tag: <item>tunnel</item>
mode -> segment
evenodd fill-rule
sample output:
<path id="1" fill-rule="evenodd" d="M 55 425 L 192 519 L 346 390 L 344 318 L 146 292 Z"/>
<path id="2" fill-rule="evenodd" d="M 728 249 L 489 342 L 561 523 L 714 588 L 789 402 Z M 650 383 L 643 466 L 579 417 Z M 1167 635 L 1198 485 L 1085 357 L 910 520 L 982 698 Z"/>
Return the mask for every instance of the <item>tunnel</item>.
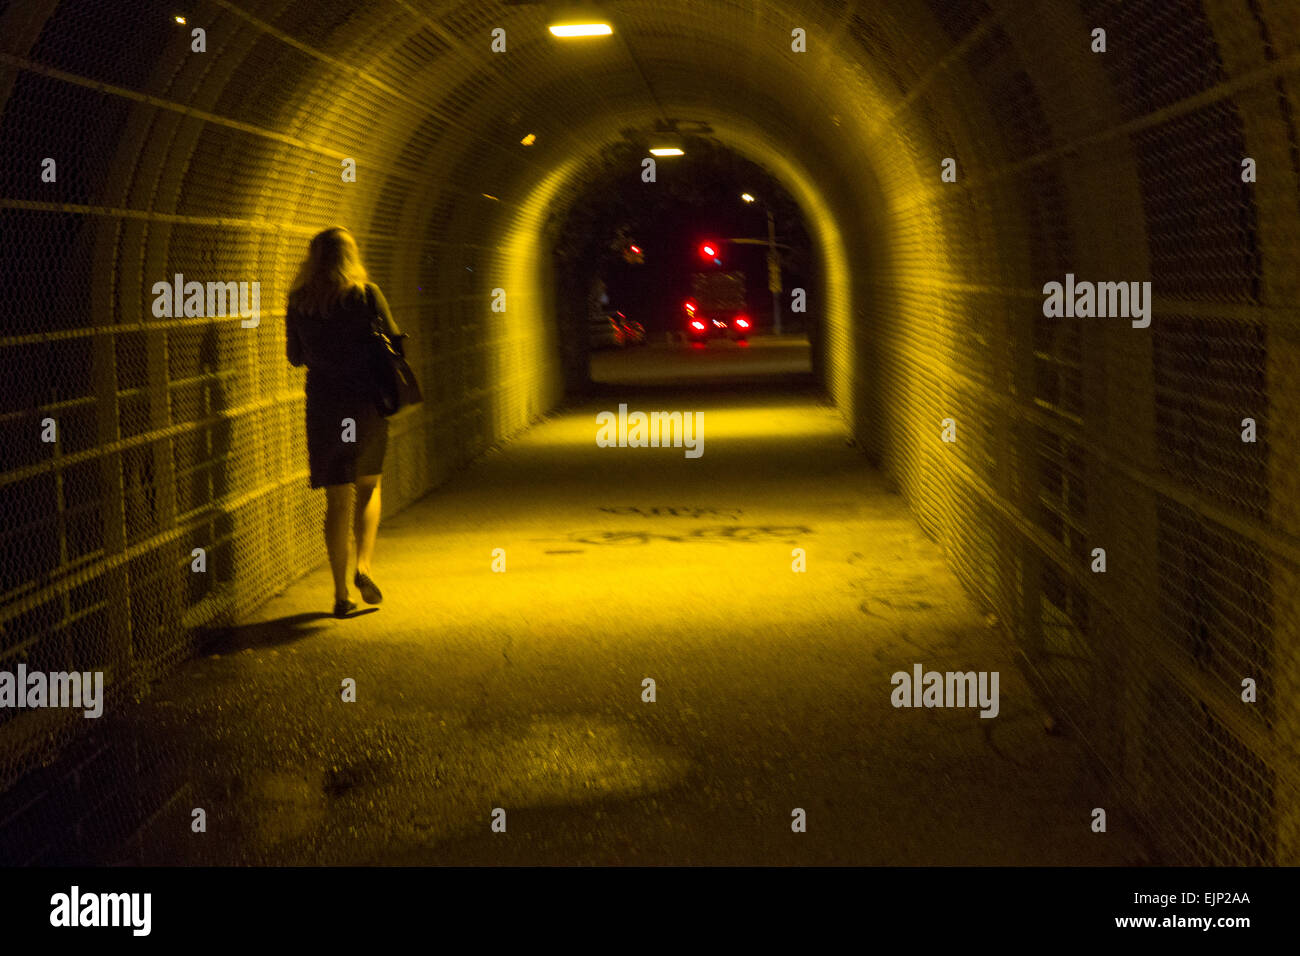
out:
<path id="1" fill-rule="evenodd" d="M 409 338 L 425 401 L 392 417 L 383 482 L 383 520 L 396 522 L 475 463 L 503 454 L 584 396 L 573 322 L 559 303 L 553 246 L 609 147 L 671 129 L 702 137 L 764 169 L 796 203 L 816 258 L 814 368 L 838 447 L 904 506 L 998 649 L 1003 673 L 1019 673 L 1033 736 L 1070 745 L 1095 785 L 1068 810 L 1083 841 L 1100 806 L 1139 859 L 1194 865 L 1274 865 L 1300 862 L 1300 579 L 1300 270 L 1300 149 L 1293 95 L 1300 62 L 1300 9 L 1288 0 L 607 0 L 584 8 L 613 32 L 572 42 L 548 31 L 565 6 L 528 0 L 186 0 L 28 0 L 0 5 L 0 102 L 4 437 L 0 669 L 104 671 L 105 721 L 127 720 L 120 738 L 75 714 L 7 708 L 0 715 L 0 832 L 11 864 L 83 859 L 65 834 L 114 848 L 163 810 L 191 803 L 176 779 L 139 807 L 121 793 L 163 769 L 149 726 L 128 720 L 171 675 L 212 658 L 203 636 L 236 626 L 324 565 L 323 498 L 307 484 L 302 370 L 286 362 L 284 301 L 309 239 L 331 224 L 350 228 Z M 159 315 L 157 282 L 258 282 L 261 317 Z M 1049 308 L 1049 286 L 1093 282 L 1146 291 L 1146 317 Z M 862 540 L 809 560 L 893 562 L 879 541 Z M 357 786 L 363 771 L 326 771 L 325 790 Z M 860 690 L 887 703 L 892 663 Z M 802 427 L 774 410 L 772 434 Z M 730 626 L 701 613 L 700 634 Z M 507 661 L 531 633 L 522 618 Z M 569 437 L 590 446 L 590 417 Z"/>

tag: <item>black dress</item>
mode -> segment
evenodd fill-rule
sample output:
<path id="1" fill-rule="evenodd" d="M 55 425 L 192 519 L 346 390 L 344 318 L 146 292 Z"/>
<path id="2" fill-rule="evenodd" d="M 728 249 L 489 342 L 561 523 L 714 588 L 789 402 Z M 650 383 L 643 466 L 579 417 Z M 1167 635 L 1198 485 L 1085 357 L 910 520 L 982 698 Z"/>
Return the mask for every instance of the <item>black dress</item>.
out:
<path id="1" fill-rule="evenodd" d="M 380 474 L 387 445 L 388 421 L 376 409 L 373 390 L 361 362 L 373 317 L 378 314 L 392 337 L 399 342 L 400 332 L 378 287 L 367 283 L 364 293 L 356 290 L 346 295 L 324 315 L 306 313 L 295 307 L 291 296 L 286 318 L 286 351 L 289 362 L 296 366 L 306 365 L 306 428 L 311 488 L 355 482 L 358 476 Z M 346 431 L 344 419 L 351 419 L 355 424 L 352 434 Z"/>

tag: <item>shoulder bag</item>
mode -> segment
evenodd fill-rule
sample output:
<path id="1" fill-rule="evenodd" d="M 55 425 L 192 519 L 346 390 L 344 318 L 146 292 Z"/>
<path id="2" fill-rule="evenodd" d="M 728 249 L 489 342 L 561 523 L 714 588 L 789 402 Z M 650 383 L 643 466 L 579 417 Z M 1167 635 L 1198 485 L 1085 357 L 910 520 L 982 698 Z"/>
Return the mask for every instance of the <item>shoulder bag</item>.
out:
<path id="1" fill-rule="evenodd" d="M 394 337 L 389 335 L 385 328 L 378 310 L 374 309 L 366 346 L 370 377 L 375 389 L 376 406 L 381 416 L 388 417 L 403 408 L 422 402 L 422 393 L 414 375 L 404 357 L 404 333 Z"/>

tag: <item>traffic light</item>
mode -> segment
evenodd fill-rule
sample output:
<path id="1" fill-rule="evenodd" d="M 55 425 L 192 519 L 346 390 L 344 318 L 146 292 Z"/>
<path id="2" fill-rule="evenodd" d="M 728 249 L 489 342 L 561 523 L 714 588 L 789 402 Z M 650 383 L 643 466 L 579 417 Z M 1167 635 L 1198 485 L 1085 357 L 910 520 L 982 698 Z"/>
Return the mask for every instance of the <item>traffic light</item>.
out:
<path id="1" fill-rule="evenodd" d="M 700 244 L 698 252 L 702 259 L 712 262 L 715 265 L 721 265 L 720 246 L 717 242 L 711 241 L 705 241 Z"/>

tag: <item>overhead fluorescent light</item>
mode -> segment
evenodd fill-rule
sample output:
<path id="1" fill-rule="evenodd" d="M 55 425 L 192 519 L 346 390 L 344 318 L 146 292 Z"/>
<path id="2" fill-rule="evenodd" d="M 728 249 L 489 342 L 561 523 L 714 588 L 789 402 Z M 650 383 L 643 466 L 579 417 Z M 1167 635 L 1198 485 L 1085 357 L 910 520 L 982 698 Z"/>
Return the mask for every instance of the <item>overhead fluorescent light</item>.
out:
<path id="1" fill-rule="evenodd" d="M 612 34 L 612 27 L 606 23 L 579 23 L 577 24 L 556 24 L 549 27 L 550 32 L 557 37 L 565 38 L 606 35 Z"/>
<path id="2" fill-rule="evenodd" d="M 648 151 L 655 156 L 677 156 L 684 155 L 684 151 L 676 147 L 660 147 L 656 148 L 652 148 Z"/>

